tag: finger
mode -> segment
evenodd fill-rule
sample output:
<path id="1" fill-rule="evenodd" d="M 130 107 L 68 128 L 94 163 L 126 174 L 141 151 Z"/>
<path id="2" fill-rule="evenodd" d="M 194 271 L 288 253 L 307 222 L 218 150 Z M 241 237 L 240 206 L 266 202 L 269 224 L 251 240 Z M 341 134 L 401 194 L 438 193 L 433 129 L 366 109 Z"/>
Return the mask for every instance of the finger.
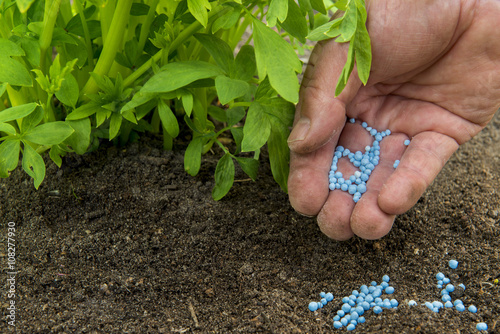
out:
<path id="1" fill-rule="evenodd" d="M 381 238 L 387 234 L 391 229 L 395 218 L 395 214 L 388 214 L 379 207 L 378 198 L 381 190 L 384 184 L 394 172 L 394 161 L 400 160 L 405 150 L 404 141 L 409 138 L 405 135 L 400 133 L 394 133 L 389 136 L 384 138 L 380 144 L 380 161 L 373 171 L 367 183 L 367 190 L 358 202 L 352 214 L 350 222 L 350 226 L 354 234 L 364 239 L 372 240 Z"/>
<path id="2" fill-rule="evenodd" d="M 415 136 L 401 158 L 400 164 L 382 187 L 380 193 L 378 200 L 378 204 L 383 211 L 389 214 L 400 214 L 405 212 L 411 208 L 416 203 L 423 193 L 435 178 L 451 155 L 456 151 L 459 145 L 453 138 L 436 132 L 425 132 Z"/>
<path id="3" fill-rule="evenodd" d="M 330 41 L 323 43 L 318 43 L 310 58 L 302 84 L 299 103 L 297 107 L 294 127 L 288 139 L 289 146 L 292 151 L 303 154 L 314 151 L 332 139 L 334 135 L 341 131 L 345 115 L 345 106 L 354 96 L 361 84 L 354 69 L 343 92 L 338 97 L 334 97 L 337 80 L 340 76 L 347 57 L 347 45 L 337 43 Z"/>

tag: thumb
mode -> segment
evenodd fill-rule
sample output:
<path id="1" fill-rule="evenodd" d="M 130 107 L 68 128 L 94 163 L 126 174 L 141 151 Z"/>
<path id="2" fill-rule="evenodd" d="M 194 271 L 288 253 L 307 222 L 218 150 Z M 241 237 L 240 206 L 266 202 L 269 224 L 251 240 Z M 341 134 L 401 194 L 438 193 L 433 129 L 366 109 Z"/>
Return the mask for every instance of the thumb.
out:
<path id="1" fill-rule="evenodd" d="M 317 43 L 310 57 L 301 85 L 299 102 L 297 105 L 293 130 L 288 139 L 288 145 L 292 151 L 302 154 L 314 151 L 326 143 L 336 134 L 342 130 L 345 122 L 346 105 L 352 100 L 361 86 L 361 82 L 358 77 L 356 69 L 354 69 L 343 91 L 339 96 L 335 98 L 335 88 L 347 58 L 348 46 L 347 42 L 342 44 L 330 40 Z"/>

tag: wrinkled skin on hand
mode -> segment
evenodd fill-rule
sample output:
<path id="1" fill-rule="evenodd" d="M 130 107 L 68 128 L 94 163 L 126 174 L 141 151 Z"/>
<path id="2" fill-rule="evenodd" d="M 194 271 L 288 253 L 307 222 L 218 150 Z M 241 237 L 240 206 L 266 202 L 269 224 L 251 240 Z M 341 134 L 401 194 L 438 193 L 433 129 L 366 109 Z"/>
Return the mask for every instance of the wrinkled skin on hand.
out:
<path id="1" fill-rule="evenodd" d="M 344 91 L 335 99 L 334 94 L 336 83 L 346 59 L 348 46 L 331 40 L 318 43 L 312 53 L 302 82 L 293 131 L 288 139 L 291 152 L 290 173 L 288 185 L 290 201 L 295 210 L 305 215 L 316 216 L 320 229 L 329 237 L 339 240 L 349 239 L 355 234 L 366 239 L 377 239 L 387 234 L 391 229 L 395 216 L 409 210 L 417 201 L 458 147 L 470 139 L 483 129 L 500 106 L 500 0 L 475 1 L 439 0 L 415 1 L 373 0 L 367 2 L 368 19 L 367 24 L 372 43 L 372 68 L 368 84 L 363 86 L 354 70 Z M 390 129 L 393 134 L 381 141 L 381 160 L 367 183 L 368 190 L 356 204 L 348 193 L 328 190 L 328 175 L 335 147 L 340 144 L 354 152 L 371 144 L 371 138 L 361 126 L 348 123 L 345 116 L 363 121 L 380 131 Z M 395 159 L 401 160 L 398 169 L 393 169 Z M 412 139 L 405 151 L 404 139 Z"/>

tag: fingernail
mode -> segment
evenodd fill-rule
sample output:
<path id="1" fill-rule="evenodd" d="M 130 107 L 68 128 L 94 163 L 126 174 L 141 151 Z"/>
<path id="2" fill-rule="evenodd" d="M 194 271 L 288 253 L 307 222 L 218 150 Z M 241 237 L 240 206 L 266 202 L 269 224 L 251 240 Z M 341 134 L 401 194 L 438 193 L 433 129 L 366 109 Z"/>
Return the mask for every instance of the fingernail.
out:
<path id="1" fill-rule="evenodd" d="M 310 119 L 306 117 L 302 116 L 293 128 L 293 129 L 288 139 L 288 143 L 291 143 L 299 141 L 303 141 L 306 137 L 310 127 Z"/>

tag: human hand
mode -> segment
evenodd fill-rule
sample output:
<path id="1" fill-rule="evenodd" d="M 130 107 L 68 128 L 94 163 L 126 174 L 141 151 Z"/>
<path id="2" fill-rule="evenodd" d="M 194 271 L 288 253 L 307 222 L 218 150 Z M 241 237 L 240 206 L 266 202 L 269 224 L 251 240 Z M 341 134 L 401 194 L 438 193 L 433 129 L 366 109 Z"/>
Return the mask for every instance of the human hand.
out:
<path id="1" fill-rule="evenodd" d="M 329 237 L 339 240 L 347 240 L 355 234 L 366 239 L 377 239 L 387 234 L 391 229 L 395 216 L 409 210 L 417 201 L 458 147 L 470 139 L 485 127 L 500 106 L 500 30 L 496 28 L 500 19 L 500 0 L 481 1 L 431 0 L 427 1 L 401 2 L 393 0 L 367 0 L 367 27 L 371 38 L 373 61 L 369 80 L 366 86 L 362 86 L 355 68 L 343 92 L 335 99 L 334 91 L 346 58 L 348 45 L 336 43 L 332 40 L 318 43 L 312 53 L 303 78 L 294 126 L 289 141 L 291 156 L 288 186 L 290 201 L 295 210 L 305 215 L 316 216 L 320 229 Z M 381 142 L 380 164 L 374 169 L 367 184 L 367 191 L 356 204 L 350 195 L 341 191 L 328 191 L 328 176 L 335 148 L 339 144 L 355 152 L 372 143 L 362 126 L 346 123 L 346 117 L 364 121 L 379 131 L 390 129 L 393 133 Z M 404 139 L 412 139 L 410 144 L 405 150 Z M 396 170 L 392 167 L 396 159 L 401 161 Z M 348 167 L 340 160 L 339 169 Z"/>

